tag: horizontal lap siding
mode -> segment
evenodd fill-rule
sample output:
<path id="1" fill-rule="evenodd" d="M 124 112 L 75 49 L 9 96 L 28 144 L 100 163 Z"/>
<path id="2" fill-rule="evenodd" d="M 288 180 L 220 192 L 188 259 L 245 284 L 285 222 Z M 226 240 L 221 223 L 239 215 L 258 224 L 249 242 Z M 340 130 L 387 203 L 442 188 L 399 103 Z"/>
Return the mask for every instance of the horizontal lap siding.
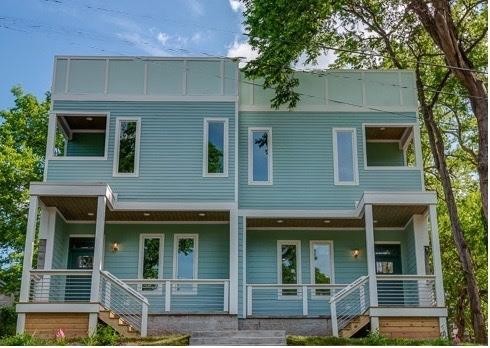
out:
<path id="1" fill-rule="evenodd" d="M 394 123 L 411 123 L 417 121 L 415 114 L 398 115 L 377 113 L 327 113 L 241 112 L 239 120 L 240 124 L 239 147 L 239 194 L 241 208 L 288 209 L 353 209 L 355 201 L 359 200 L 364 191 L 418 191 L 422 189 L 420 171 L 416 170 L 364 170 L 362 124 L 379 122 Z M 356 127 L 359 176 L 359 186 L 334 186 L 332 131 L 333 127 Z M 248 185 L 248 127 L 272 127 L 273 186 L 256 186 Z"/>
<path id="2" fill-rule="evenodd" d="M 49 160 L 47 181 L 57 181 L 108 182 L 121 200 L 156 201 L 230 201 L 234 199 L 234 180 L 235 104 L 230 102 L 95 102 L 55 101 L 53 110 L 76 111 L 110 111 L 109 147 L 107 160 Z M 141 117 L 140 172 L 138 178 L 118 178 L 112 176 L 114 152 L 114 142 L 116 117 Z M 223 117 L 229 119 L 229 175 L 225 178 L 202 178 L 203 158 L 203 121 L 205 117 Z"/>

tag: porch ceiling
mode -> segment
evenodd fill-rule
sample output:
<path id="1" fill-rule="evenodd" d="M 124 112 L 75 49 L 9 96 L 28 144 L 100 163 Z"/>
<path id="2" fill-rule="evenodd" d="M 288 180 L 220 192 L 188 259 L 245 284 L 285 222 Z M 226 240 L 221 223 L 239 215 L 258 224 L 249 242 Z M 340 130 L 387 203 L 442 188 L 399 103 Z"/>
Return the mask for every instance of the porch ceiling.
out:
<path id="1" fill-rule="evenodd" d="M 142 222 L 151 221 L 208 221 L 225 222 L 229 221 L 229 213 L 218 211 L 121 211 L 123 210 L 116 211 L 106 208 L 106 222 L 133 221 L 138 221 Z M 66 220 L 71 221 L 95 221 L 97 208 L 97 197 L 71 197 L 49 196 L 39 197 L 43 203 L 49 207 L 56 207 Z"/>
<path id="2" fill-rule="evenodd" d="M 400 140 L 404 134 L 410 127 L 403 126 L 395 127 L 391 126 L 389 127 L 371 126 L 366 128 L 366 140 Z"/>

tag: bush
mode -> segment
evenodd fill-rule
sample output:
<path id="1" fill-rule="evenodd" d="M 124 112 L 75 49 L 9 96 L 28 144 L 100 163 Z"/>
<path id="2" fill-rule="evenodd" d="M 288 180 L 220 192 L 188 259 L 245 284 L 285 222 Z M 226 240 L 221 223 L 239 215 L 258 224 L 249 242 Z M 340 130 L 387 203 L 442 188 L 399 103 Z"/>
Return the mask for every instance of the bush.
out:
<path id="1" fill-rule="evenodd" d="M 46 340 L 40 339 L 28 334 L 18 334 L 20 335 L 8 336 L 1 339 L 0 340 L 0 346 L 33 346 L 46 345 L 48 344 Z"/>
<path id="2" fill-rule="evenodd" d="M 108 326 L 102 325 L 98 325 L 97 328 L 96 333 L 82 340 L 83 345 L 91 346 L 95 345 L 100 346 L 107 346 L 118 345 L 120 341 L 120 337 L 116 331 L 112 328 Z"/>
<path id="3" fill-rule="evenodd" d="M 0 337 L 11 336 L 15 335 L 16 331 L 17 314 L 13 305 L 8 307 L 4 307 L 0 308 Z"/>

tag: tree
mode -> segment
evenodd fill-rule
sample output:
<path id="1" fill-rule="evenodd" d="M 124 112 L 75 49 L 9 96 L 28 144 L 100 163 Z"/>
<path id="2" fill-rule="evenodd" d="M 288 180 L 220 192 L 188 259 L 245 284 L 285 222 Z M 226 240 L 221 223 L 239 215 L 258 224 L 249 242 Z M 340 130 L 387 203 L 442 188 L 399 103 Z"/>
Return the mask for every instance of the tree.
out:
<path id="1" fill-rule="evenodd" d="M 471 106 L 473 95 L 455 74 L 457 66 L 448 68 L 449 62 L 444 52 L 434 41 L 411 7 L 405 1 L 395 0 L 387 2 L 375 0 L 297 1 L 293 3 L 283 0 L 272 2 L 264 0 L 246 0 L 245 22 L 250 44 L 259 51 L 259 56 L 245 67 L 245 73 L 250 79 L 262 78 L 264 88 L 275 87 L 276 93 L 271 102 L 274 108 L 287 103 L 290 108 L 294 107 L 301 96 L 295 90 L 299 82 L 293 74 L 292 64 L 296 63 L 301 55 L 307 55 L 306 63 L 312 63 L 326 49 L 335 48 L 338 55 L 334 67 L 373 68 L 410 68 L 416 71 L 418 87 L 418 96 L 432 158 L 426 158 L 441 184 L 443 197 L 448 207 L 452 233 L 466 285 L 466 289 L 471 306 L 473 329 L 477 342 L 486 342 L 486 332 L 472 257 L 459 217 L 457 197 L 466 191 L 454 192 L 455 177 L 451 177 L 451 168 L 448 164 L 448 155 L 457 154 L 458 158 L 468 164 L 467 171 L 474 171 L 487 165 L 482 153 L 487 151 L 481 132 L 477 133 L 469 120 L 475 119 L 471 113 Z M 486 16 L 486 5 L 480 1 L 453 1 L 455 28 L 452 33 L 460 33 L 456 40 L 470 65 L 468 69 L 486 69 L 487 51 L 485 38 L 487 29 Z M 480 180 L 480 189 L 486 191 L 486 182 L 484 178 Z M 442 121 L 449 123 L 452 127 L 441 126 Z"/>
<path id="2" fill-rule="evenodd" d="M 43 101 L 38 101 L 33 95 L 25 93 L 20 87 L 17 86 L 11 89 L 15 99 L 15 107 L 0 112 L 0 140 L 0 278 L 6 282 L 5 289 L 9 292 L 17 292 L 20 286 L 20 276 L 22 269 L 22 252 L 24 247 L 29 195 L 28 190 L 30 181 L 42 181 L 46 145 L 48 114 L 50 106 L 50 97 L 48 93 Z"/>

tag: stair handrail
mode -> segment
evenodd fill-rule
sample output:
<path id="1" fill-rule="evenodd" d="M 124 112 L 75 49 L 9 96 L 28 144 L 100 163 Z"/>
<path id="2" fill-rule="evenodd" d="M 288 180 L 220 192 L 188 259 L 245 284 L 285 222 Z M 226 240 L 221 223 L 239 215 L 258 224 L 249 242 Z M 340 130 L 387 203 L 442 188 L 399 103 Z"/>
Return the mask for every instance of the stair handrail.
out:
<path id="1" fill-rule="evenodd" d="M 368 281 L 368 276 L 361 276 L 338 292 L 335 293 L 330 299 L 330 303 L 332 303 L 336 302 L 349 294 L 353 291 L 355 291 L 358 287 L 362 285 L 366 282 Z"/>
<path id="2" fill-rule="evenodd" d="M 121 280 L 109 272 L 107 271 L 102 271 L 101 269 L 101 274 L 102 274 L 108 278 L 113 282 L 124 288 L 126 291 L 141 301 L 148 305 L 149 305 L 148 299 L 145 297 L 140 293 L 134 289 L 129 286 Z"/>

